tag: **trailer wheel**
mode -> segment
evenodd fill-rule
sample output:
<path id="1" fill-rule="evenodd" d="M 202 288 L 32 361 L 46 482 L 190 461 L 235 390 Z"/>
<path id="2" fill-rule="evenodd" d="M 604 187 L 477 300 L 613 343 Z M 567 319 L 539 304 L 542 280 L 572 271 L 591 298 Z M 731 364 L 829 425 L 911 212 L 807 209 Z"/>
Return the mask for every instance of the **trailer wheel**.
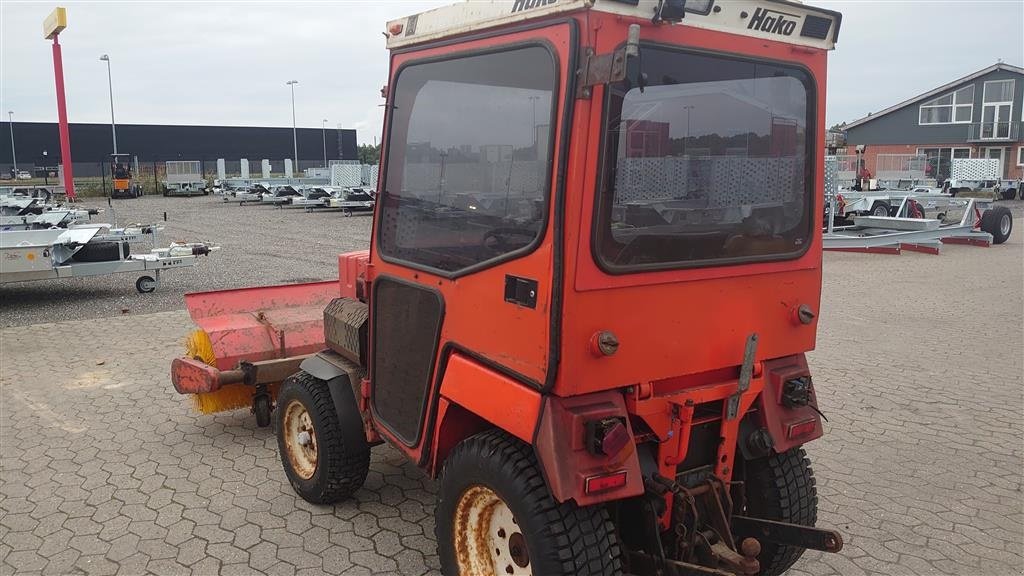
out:
<path id="1" fill-rule="evenodd" d="M 71 259 L 77 262 L 102 262 L 117 261 L 121 259 L 121 242 L 109 241 L 111 242 L 91 242 L 84 245 L 76 252 L 73 255 Z M 124 243 L 124 256 L 127 257 L 130 253 L 130 244 Z"/>
<path id="2" fill-rule="evenodd" d="M 316 504 L 330 504 L 349 497 L 362 486 L 368 473 L 370 456 L 369 451 L 352 453 L 344 443 L 339 420 L 327 383 L 301 370 L 284 381 L 278 395 L 275 416 L 279 452 L 286 475 L 297 494 L 307 501 Z"/>
<path id="3" fill-rule="evenodd" d="M 798 447 L 779 454 L 774 454 L 765 458 L 747 461 L 745 482 L 746 514 L 753 517 L 814 527 L 817 519 L 817 497 L 813 472 L 804 450 Z M 760 576 L 778 576 L 790 568 L 804 552 L 804 548 L 776 544 L 768 541 L 761 541 L 762 549 L 758 557 L 761 567 Z"/>
<path id="4" fill-rule="evenodd" d="M 258 394 L 253 397 L 253 405 L 252 410 L 256 418 L 257 426 L 263 428 L 269 426 L 271 422 L 271 398 L 267 392 L 262 394 Z"/>
<path id="5" fill-rule="evenodd" d="M 982 230 L 992 235 L 994 244 L 1002 244 L 1010 237 L 1013 225 L 1013 221 L 1012 214 L 1009 209 L 1004 206 L 995 206 L 982 214 L 981 225 Z"/>
<path id="6" fill-rule="evenodd" d="M 606 508 L 599 506 L 579 507 L 573 502 L 558 503 L 553 499 L 543 479 L 534 454 L 530 447 L 495 429 L 469 438 L 455 448 L 446 461 L 440 476 L 435 529 L 442 572 L 447 575 L 478 574 L 612 575 L 621 573 L 620 549 L 616 533 Z"/>
<path id="7" fill-rule="evenodd" d="M 137 279 L 135 286 L 136 285 L 137 292 L 145 294 L 154 292 L 157 286 L 157 282 L 152 276 L 142 276 Z"/>
<path id="8" fill-rule="evenodd" d="M 1005 200 L 1012 200 L 1016 198 L 1017 194 L 1017 190 L 1014 188 L 1008 188 L 1002 192 L 1002 198 Z"/>
<path id="9" fill-rule="evenodd" d="M 890 207 L 888 203 L 881 201 L 876 201 L 872 206 L 870 213 L 870 216 L 877 217 L 888 217 L 890 214 Z"/>

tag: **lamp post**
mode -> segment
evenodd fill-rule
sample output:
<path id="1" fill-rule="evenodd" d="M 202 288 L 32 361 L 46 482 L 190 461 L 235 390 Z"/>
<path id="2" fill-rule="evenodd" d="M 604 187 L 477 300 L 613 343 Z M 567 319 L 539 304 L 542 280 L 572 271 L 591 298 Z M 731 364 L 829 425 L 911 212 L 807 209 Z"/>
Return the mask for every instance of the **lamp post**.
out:
<path id="1" fill-rule="evenodd" d="M 112 92 L 112 80 L 110 59 L 107 54 L 103 54 L 99 59 L 106 62 L 108 70 L 108 84 L 111 113 L 111 122 L 113 145 L 113 154 L 115 155 L 118 153 L 116 136 L 116 128 L 114 114 L 114 108 Z"/>
<path id="2" fill-rule="evenodd" d="M 18 173 L 16 158 L 15 146 L 15 142 L 13 130 L 13 111 L 9 111 L 9 123 L 11 142 L 12 153 L 13 173 L 14 178 L 17 179 Z"/>
<path id="3" fill-rule="evenodd" d="M 326 169 L 328 166 L 327 156 L 326 137 L 326 127 L 327 119 L 322 119 L 323 149 L 324 168 Z"/>
<path id="4" fill-rule="evenodd" d="M 294 169 L 297 173 L 299 169 L 298 165 L 297 144 L 297 135 L 295 115 L 295 109 L 294 86 L 300 83 L 296 80 L 290 80 L 285 83 L 290 86 L 291 90 L 292 111 L 293 121 L 293 147 Z"/>
<path id="5" fill-rule="evenodd" d="M 533 142 L 535 148 L 537 144 L 537 131 L 536 108 L 536 104 L 540 97 L 538 96 L 532 96 L 528 97 L 532 104 L 532 120 Z"/>
<path id="6" fill-rule="evenodd" d="M 683 143 L 683 148 L 684 156 L 686 155 L 687 147 L 691 132 L 690 129 L 690 115 L 691 111 L 696 106 L 690 105 L 686 105 L 681 108 L 686 110 L 687 123 L 686 128 L 686 134 Z"/>

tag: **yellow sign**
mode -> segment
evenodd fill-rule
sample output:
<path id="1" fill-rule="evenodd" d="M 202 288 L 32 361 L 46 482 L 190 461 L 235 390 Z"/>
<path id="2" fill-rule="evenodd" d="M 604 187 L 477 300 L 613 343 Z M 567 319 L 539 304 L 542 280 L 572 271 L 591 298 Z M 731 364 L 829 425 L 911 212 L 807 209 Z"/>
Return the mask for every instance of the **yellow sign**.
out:
<path id="1" fill-rule="evenodd" d="M 51 40 L 67 27 L 67 20 L 66 9 L 63 7 L 58 7 L 44 20 L 43 27 L 44 37 Z"/>

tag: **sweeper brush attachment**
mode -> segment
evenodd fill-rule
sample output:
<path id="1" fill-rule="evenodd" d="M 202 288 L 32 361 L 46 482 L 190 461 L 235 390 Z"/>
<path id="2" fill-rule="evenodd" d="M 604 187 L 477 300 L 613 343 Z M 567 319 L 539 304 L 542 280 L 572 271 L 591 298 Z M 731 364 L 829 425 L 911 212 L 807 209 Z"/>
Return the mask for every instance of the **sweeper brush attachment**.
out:
<path id="1" fill-rule="evenodd" d="M 186 296 L 186 306 L 197 327 L 184 341 L 185 354 L 172 362 L 172 381 L 178 393 L 192 395 L 194 409 L 199 413 L 209 414 L 251 407 L 260 426 L 266 425 L 281 381 L 297 371 L 303 358 L 324 348 L 323 311 L 327 304 L 340 294 L 338 281 L 190 294 Z"/>
<path id="2" fill-rule="evenodd" d="M 251 407 L 253 393 L 252 389 L 243 384 L 230 384 L 215 391 L 192 394 L 193 407 L 198 412 L 204 414 L 210 414 Z M 207 333 L 201 329 L 195 329 L 185 340 L 186 356 L 211 366 L 215 365 L 216 360 L 211 342 Z"/>

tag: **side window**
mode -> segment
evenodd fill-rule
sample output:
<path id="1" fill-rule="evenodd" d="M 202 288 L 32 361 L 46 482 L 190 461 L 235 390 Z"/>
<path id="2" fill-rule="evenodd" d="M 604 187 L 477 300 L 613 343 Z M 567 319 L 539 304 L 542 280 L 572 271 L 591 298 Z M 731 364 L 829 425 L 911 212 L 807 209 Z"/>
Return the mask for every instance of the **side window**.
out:
<path id="1" fill-rule="evenodd" d="M 555 60 L 547 49 L 537 46 L 412 65 L 401 70 L 396 81 L 387 152 L 386 178 L 380 201 L 379 250 L 385 256 L 452 273 L 526 249 L 541 235 L 547 210 L 556 70 Z"/>

